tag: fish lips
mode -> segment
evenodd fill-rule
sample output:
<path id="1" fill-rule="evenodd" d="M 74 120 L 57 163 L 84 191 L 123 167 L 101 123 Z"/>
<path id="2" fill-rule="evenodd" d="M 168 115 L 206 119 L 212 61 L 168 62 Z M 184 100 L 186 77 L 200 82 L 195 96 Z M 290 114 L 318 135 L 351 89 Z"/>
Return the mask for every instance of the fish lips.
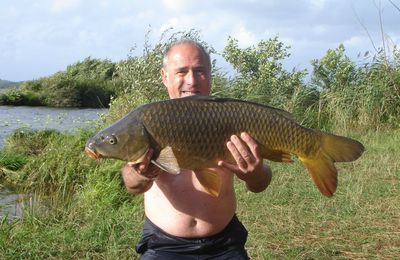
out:
<path id="1" fill-rule="evenodd" d="M 87 146 L 86 145 L 85 150 L 86 154 L 91 158 L 93 159 L 97 159 L 101 158 L 101 155 L 94 150 Z"/>

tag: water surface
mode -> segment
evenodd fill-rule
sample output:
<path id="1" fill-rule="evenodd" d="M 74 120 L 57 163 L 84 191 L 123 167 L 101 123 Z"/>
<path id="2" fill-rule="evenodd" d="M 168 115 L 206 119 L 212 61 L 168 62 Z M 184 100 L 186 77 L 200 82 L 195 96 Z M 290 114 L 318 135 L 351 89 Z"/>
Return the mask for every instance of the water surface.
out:
<path id="1" fill-rule="evenodd" d="M 9 106 L 0 106 L 0 149 L 4 144 L 5 137 L 16 129 L 26 127 L 34 129 L 42 129 L 46 128 L 59 130 L 62 131 L 72 131 L 80 127 L 90 127 L 95 121 L 99 119 L 99 115 L 107 112 L 107 109 L 86 109 L 64 108 L 34 107 L 21 106 L 17 107 Z"/>
<path id="2" fill-rule="evenodd" d="M 11 106 L 0 106 L 0 149 L 2 149 L 5 143 L 5 138 L 17 129 L 21 128 L 40 129 L 55 129 L 61 131 L 73 132 L 75 130 L 82 127 L 91 127 L 97 122 L 101 115 L 107 113 L 107 109 L 87 109 L 65 108 L 33 107 L 21 106 L 17 107 Z M 9 188 L 4 186 L 0 182 L 0 218 L 8 214 L 9 219 L 21 217 L 23 208 L 32 207 L 31 198 L 23 194 L 19 194 Z"/>

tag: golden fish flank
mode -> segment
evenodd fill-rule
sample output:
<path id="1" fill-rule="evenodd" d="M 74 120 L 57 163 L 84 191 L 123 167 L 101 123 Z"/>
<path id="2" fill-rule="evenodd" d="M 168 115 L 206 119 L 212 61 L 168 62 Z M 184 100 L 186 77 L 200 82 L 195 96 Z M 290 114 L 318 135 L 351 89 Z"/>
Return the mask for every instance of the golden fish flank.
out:
<path id="1" fill-rule="evenodd" d="M 364 149 L 363 145 L 357 141 L 344 137 L 325 133 L 321 131 L 303 127 L 294 121 L 290 113 L 274 108 L 244 101 L 224 98 L 196 96 L 163 101 L 147 104 L 139 107 L 114 124 L 100 132 L 87 143 L 86 151 L 91 158 L 107 157 L 129 161 L 140 162 L 141 158 L 151 146 L 155 151 L 152 162 L 168 172 L 176 174 L 182 169 L 195 170 L 199 180 L 210 194 L 217 196 L 220 188 L 220 180 L 218 174 L 206 169 L 216 167 L 218 159 L 234 161 L 226 147 L 226 143 L 232 134 L 248 133 L 258 142 L 263 158 L 279 162 L 292 162 L 291 155 L 296 154 L 309 171 L 316 185 L 325 196 L 332 196 L 337 186 L 337 171 L 333 163 L 353 161 L 360 157 Z M 111 145 L 113 139 L 118 140 Z"/>

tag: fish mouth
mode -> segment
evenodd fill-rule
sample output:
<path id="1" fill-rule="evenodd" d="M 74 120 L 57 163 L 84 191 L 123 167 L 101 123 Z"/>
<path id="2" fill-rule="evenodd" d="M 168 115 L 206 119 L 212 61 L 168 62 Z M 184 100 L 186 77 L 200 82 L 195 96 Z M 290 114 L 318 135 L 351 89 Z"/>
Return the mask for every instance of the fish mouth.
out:
<path id="1" fill-rule="evenodd" d="M 85 151 L 88 156 L 93 159 L 97 159 L 101 158 L 101 155 L 94 150 L 88 147 L 85 147 Z"/>

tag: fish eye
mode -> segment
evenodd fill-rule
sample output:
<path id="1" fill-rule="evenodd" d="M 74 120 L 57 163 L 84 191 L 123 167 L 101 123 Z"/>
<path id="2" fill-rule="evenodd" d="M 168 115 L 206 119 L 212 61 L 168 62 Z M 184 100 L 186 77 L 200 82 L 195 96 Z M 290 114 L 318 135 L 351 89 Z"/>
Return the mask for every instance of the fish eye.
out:
<path id="1" fill-rule="evenodd" d="M 108 140 L 111 145 L 113 145 L 117 143 L 117 138 L 113 135 L 112 135 L 107 138 L 110 140 Z"/>

